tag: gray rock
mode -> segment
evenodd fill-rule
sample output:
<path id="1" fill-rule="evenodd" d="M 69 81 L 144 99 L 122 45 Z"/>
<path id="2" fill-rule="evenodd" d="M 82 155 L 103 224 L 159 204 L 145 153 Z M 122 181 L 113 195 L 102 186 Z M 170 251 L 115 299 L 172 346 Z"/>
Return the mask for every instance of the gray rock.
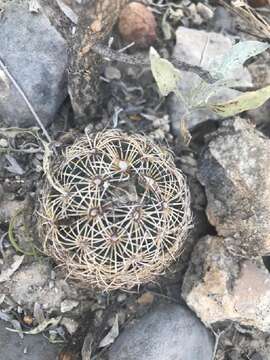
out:
<path id="1" fill-rule="evenodd" d="M 199 65 L 207 71 L 211 62 L 215 57 L 224 55 L 232 46 L 232 42 L 231 39 L 221 34 L 183 27 L 179 27 L 176 32 L 176 43 L 173 56 L 180 60 L 188 63 L 192 65 Z M 172 129 L 175 134 L 179 134 L 180 124 L 180 119 L 185 115 L 186 111 L 182 103 L 174 96 L 172 96 L 169 101 L 169 109 L 172 125 Z M 188 94 L 200 83 L 200 79 L 198 75 L 190 72 L 181 71 L 181 77 L 180 90 L 187 98 L 191 98 Z M 190 129 L 200 123 L 210 119 L 214 120 L 220 118 L 212 112 L 203 109 L 203 110 L 194 111 L 187 117 L 187 127 Z M 232 78 L 236 80 L 239 86 L 251 86 L 252 84 L 251 76 L 247 70 L 241 66 L 232 73 Z M 237 90 L 225 89 L 212 100 L 224 101 L 229 100 L 240 94 Z M 201 64 L 200 65 L 201 59 L 203 59 Z"/>
<path id="2" fill-rule="evenodd" d="M 124 330 L 112 346 L 109 352 L 109 360 L 177 360 L 211 360 L 213 353 L 213 340 L 209 332 L 191 311 L 182 306 L 169 304 L 169 305 L 159 307 L 154 310 L 138 321 L 131 327 Z"/>
<path id="3" fill-rule="evenodd" d="M 52 121 L 59 107 L 67 95 L 66 76 L 67 56 L 67 48 L 64 40 L 51 24 L 48 19 L 41 11 L 38 13 L 32 13 L 29 11 L 28 2 L 15 1 L 4 3 L 4 11 L 0 18 L 0 56 L 9 71 L 23 90 L 25 94 L 42 121 L 46 125 Z M 16 126 L 25 127 L 36 125 L 35 120 L 20 94 L 1 69 L 0 76 L 0 120 L 9 126 Z"/>
<path id="4" fill-rule="evenodd" d="M 8 322 L 0 321 L 0 360 L 12 360 L 16 359 L 25 360 L 55 360 L 61 348 L 59 345 L 54 344 L 50 344 L 44 336 L 40 335 L 25 335 L 23 339 L 20 338 L 18 334 L 6 330 L 6 327 L 12 327 Z"/>
<path id="5" fill-rule="evenodd" d="M 218 235 L 225 237 L 226 246 L 236 254 L 248 256 L 268 255 L 270 251 L 270 154 L 270 140 L 257 131 L 246 119 L 236 118 L 238 119 L 224 121 L 222 127 L 208 139 L 208 144 L 200 159 L 198 177 L 205 189 L 208 202 L 207 209 L 208 220 L 216 228 Z"/>

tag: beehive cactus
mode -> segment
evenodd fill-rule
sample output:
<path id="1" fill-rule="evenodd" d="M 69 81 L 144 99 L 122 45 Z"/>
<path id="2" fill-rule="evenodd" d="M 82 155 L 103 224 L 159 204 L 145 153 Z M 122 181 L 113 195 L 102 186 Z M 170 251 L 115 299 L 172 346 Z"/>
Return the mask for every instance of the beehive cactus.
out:
<path id="1" fill-rule="evenodd" d="M 51 160 L 41 199 L 41 231 L 45 252 L 56 260 L 65 270 L 70 277 L 103 290 L 132 287 L 151 280 L 157 275 L 161 274 L 164 270 L 181 251 L 189 228 L 191 219 L 189 191 L 184 177 L 174 164 L 172 154 L 166 149 L 157 145 L 149 137 L 138 135 L 129 135 L 120 131 L 110 130 L 94 134 L 87 134 L 65 150 L 62 156 Z"/>

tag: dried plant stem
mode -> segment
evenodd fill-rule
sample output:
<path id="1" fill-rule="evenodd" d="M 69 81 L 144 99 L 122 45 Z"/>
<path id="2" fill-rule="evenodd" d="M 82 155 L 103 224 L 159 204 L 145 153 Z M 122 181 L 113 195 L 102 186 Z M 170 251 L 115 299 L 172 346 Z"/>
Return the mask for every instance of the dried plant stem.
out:
<path id="1" fill-rule="evenodd" d="M 99 43 L 92 45 L 92 50 L 98 54 L 108 59 L 128 64 L 133 65 L 139 65 L 150 66 L 150 60 L 144 56 L 136 55 L 129 55 L 112 49 Z M 196 74 L 208 83 L 212 83 L 216 81 L 211 75 L 209 71 L 205 70 L 199 66 L 189 64 L 174 57 L 172 57 L 171 61 L 175 66 L 181 70 L 186 71 L 192 72 Z"/>
<path id="2" fill-rule="evenodd" d="M 27 106 L 35 119 L 39 126 L 42 130 L 44 135 L 49 142 L 51 142 L 52 141 L 50 136 L 47 131 L 39 117 L 31 104 L 26 95 L 21 87 L 10 72 L 5 64 L 1 58 L 0 59 L 0 65 L 2 69 L 6 75 L 15 87 L 24 100 Z"/>

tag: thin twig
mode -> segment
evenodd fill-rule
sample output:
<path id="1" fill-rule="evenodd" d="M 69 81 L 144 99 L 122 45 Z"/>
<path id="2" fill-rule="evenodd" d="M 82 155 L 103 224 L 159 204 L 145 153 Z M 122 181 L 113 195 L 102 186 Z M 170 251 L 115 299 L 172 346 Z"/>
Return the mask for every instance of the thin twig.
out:
<path id="1" fill-rule="evenodd" d="M 95 44 L 92 46 L 92 50 L 102 56 L 111 60 L 112 60 L 132 65 L 139 65 L 150 66 L 150 60 L 144 56 L 136 55 L 135 56 L 126 54 L 125 53 L 121 53 L 101 44 Z M 178 68 L 184 71 L 189 71 L 195 73 L 208 83 L 214 83 L 216 80 L 211 75 L 209 71 L 205 70 L 199 66 L 189 64 L 183 61 L 179 60 L 172 56 L 171 62 Z"/>
<path id="2" fill-rule="evenodd" d="M 38 124 L 42 130 L 44 135 L 50 143 L 52 142 L 51 138 L 48 133 L 42 122 L 31 104 L 23 90 L 15 79 L 11 74 L 1 58 L 0 59 L 0 65 L 6 75 L 15 87 L 24 100 L 30 111 L 34 117 Z"/>

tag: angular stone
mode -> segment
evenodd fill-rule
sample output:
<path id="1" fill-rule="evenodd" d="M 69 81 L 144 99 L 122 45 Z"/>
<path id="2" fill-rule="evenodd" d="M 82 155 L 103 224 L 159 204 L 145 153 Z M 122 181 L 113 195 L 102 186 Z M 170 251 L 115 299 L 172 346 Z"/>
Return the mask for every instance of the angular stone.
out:
<path id="1" fill-rule="evenodd" d="M 6 327 L 12 327 L 8 322 L 0 321 L 0 360 L 12 360 L 16 359 L 25 360 L 55 360 L 59 352 L 60 352 L 61 346 L 55 344 L 51 344 L 43 335 L 25 335 L 23 339 L 19 337 L 19 335 L 6 330 Z"/>
<path id="2" fill-rule="evenodd" d="M 168 305 L 158 307 L 131 326 L 123 331 L 112 346 L 108 353 L 109 360 L 136 360 L 140 359 L 149 360 L 211 360 L 213 353 L 213 339 L 209 332 L 191 311 L 184 307 L 179 305 L 168 304 Z"/>
<path id="3" fill-rule="evenodd" d="M 67 55 L 67 49 L 65 41 L 50 23 L 48 19 L 42 12 L 42 10 L 37 13 L 32 13 L 29 11 L 28 2 L 23 2 L 16 0 L 3 3 L 3 13 L 0 19 L 0 56 L 8 70 L 22 89 L 43 123 L 46 125 L 53 120 L 56 113 L 63 101 L 67 95 L 66 77 Z M 23 98 L 0 67 L 0 120 L 9 126 L 17 126 L 24 127 L 37 125 Z"/>
<path id="4" fill-rule="evenodd" d="M 253 261 L 241 259 L 230 254 L 226 247 L 226 243 L 223 238 L 207 236 L 199 241 L 194 250 L 189 267 L 185 275 L 182 290 L 182 295 L 189 306 L 207 326 L 227 320 L 234 321 L 247 326 L 253 326 L 262 331 L 270 332 L 270 275 L 268 271 L 261 260 Z"/>
<path id="5" fill-rule="evenodd" d="M 236 253 L 249 256 L 266 255 L 270 252 L 270 155 L 270 140 L 265 137 L 246 120 L 239 118 L 233 120 L 224 121 L 220 129 L 209 138 L 207 146 L 199 161 L 199 170 L 198 177 L 205 190 L 208 202 L 207 209 L 208 220 L 216 229 L 219 235 L 225 237 L 226 246 Z"/>
<path id="6" fill-rule="evenodd" d="M 215 57 L 224 55 L 232 46 L 232 42 L 230 38 L 218 33 L 210 32 L 183 27 L 179 27 L 176 32 L 176 43 L 173 55 L 176 58 L 192 65 L 199 65 L 208 71 L 210 64 Z M 182 103 L 180 103 L 176 96 L 172 96 L 169 101 L 169 112 L 171 117 L 172 129 L 177 135 L 179 133 L 180 125 L 180 119 L 185 115 L 186 111 Z M 189 98 L 188 94 L 200 83 L 200 79 L 198 75 L 190 72 L 181 71 L 181 81 L 179 86 L 182 93 L 185 94 Z M 218 119 L 219 117 L 210 111 L 202 109 L 202 110 L 195 111 L 188 115 L 187 120 L 187 125 L 189 129 L 204 121 Z M 241 66 L 232 73 L 232 78 L 236 80 L 240 86 L 251 86 L 252 84 L 251 76 L 247 70 Z M 239 94 L 239 92 L 234 90 L 229 89 L 223 91 L 222 94 L 215 97 L 215 100 L 221 101 L 225 101 L 233 98 Z"/>

